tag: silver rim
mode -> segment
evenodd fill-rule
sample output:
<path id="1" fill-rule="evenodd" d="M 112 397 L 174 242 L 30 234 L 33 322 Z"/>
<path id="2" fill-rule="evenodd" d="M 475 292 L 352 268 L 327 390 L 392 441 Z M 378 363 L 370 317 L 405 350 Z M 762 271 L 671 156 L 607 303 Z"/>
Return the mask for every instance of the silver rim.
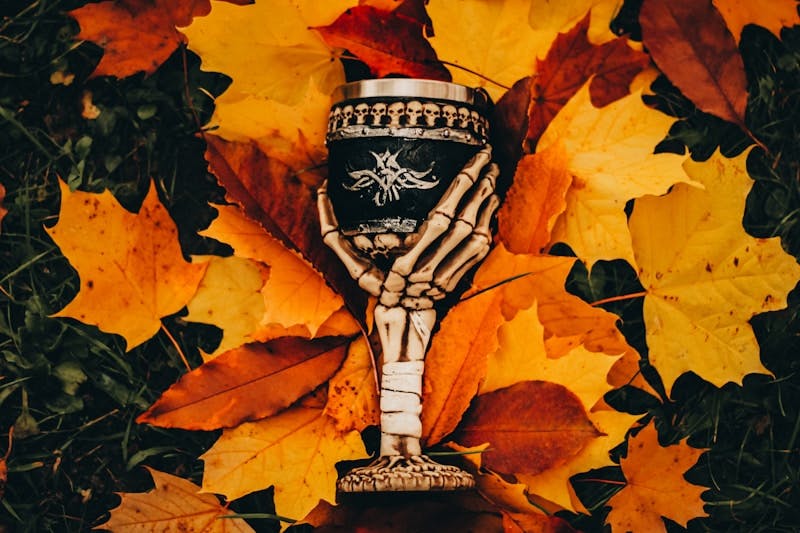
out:
<path id="1" fill-rule="evenodd" d="M 479 108 L 486 108 L 489 103 L 488 95 L 482 89 L 476 89 L 453 83 L 431 80 L 403 78 L 387 78 L 383 79 L 364 80 L 345 84 L 338 87 L 333 94 L 333 103 L 354 99 L 381 97 L 396 97 L 425 98 L 454 101 L 472 105 Z"/>

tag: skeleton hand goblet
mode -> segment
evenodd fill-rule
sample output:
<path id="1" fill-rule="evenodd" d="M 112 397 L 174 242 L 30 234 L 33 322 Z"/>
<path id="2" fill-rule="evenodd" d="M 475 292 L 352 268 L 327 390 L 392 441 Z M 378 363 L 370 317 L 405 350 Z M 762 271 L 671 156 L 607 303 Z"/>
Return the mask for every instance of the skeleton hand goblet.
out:
<path id="1" fill-rule="evenodd" d="M 453 291 L 464 275 L 487 255 L 492 238 L 490 223 L 500 201 L 494 191 L 499 168 L 491 161 L 491 147 L 486 144 L 487 125 L 481 114 L 489 103 L 482 93 L 457 85 L 433 81 L 396 79 L 361 82 L 344 86 L 343 101 L 332 109 L 329 127 L 330 179 L 317 192 L 322 235 L 362 289 L 378 299 L 373 318 L 382 348 L 380 380 L 381 437 L 379 457 L 370 465 L 352 470 L 337 482 L 340 492 L 455 490 L 474 487 L 473 476 L 456 467 L 437 463 L 422 453 L 420 444 L 424 358 L 437 317 L 435 303 Z"/>

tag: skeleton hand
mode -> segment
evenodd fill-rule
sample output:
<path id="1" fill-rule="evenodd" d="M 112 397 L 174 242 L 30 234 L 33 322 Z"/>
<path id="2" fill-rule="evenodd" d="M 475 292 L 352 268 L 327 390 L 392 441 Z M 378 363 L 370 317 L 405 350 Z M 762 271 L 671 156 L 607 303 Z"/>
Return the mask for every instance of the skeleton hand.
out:
<path id="1" fill-rule="evenodd" d="M 420 419 L 424 357 L 436 319 L 433 304 L 453 290 L 464 275 L 488 254 L 492 238 L 490 222 L 500 203 L 495 191 L 498 168 L 491 160 L 491 147 L 487 146 L 475 155 L 458 174 L 418 231 L 406 238 L 402 245 L 406 251 L 396 258 L 386 274 L 359 250 L 367 247 L 362 243 L 357 247 L 340 232 L 324 183 L 319 191 L 318 205 L 324 242 L 335 252 L 362 289 L 379 299 L 375 312 L 375 326 L 379 334 L 383 351 L 381 378 L 381 435 L 380 456 L 374 464 L 353 471 L 339 481 L 340 490 L 348 492 L 469 488 L 474 485 L 473 477 L 457 468 L 438 464 L 422 455 L 420 441 L 422 426 Z M 400 236 L 376 237 L 376 243 L 385 240 L 400 244 Z"/>
<path id="2" fill-rule="evenodd" d="M 354 246 L 353 242 L 341 233 L 328 196 L 325 183 L 318 191 L 318 205 L 324 242 L 335 252 L 362 289 L 379 298 L 380 304 L 388 308 L 400 305 L 407 309 L 427 309 L 454 289 L 463 276 L 488 253 L 491 242 L 490 221 L 499 204 L 495 189 L 498 167 L 490 163 L 491 147 L 487 146 L 475 155 L 460 172 L 417 232 L 406 238 L 407 251 L 394 261 L 388 273 L 382 271 Z M 397 235 L 389 235 L 385 240 L 400 240 Z"/>

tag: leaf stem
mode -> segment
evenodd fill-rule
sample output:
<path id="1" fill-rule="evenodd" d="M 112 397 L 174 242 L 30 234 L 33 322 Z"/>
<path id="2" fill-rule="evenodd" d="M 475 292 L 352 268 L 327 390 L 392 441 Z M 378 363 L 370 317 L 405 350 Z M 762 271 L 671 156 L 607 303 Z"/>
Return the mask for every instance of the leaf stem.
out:
<path id="1" fill-rule="evenodd" d="M 468 68 L 461 65 L 444 60 L 439 60 L 442 64 L 465 71 L 506 90 L 510 90 L 510 87 L 496 81 L 480 73 Z"/>
<path id="2" fill-rule="evenodd" d="M 577 481 L 584 482 L 593 482 L 606 484 L 613 485 L 624 486 L 628 484 L 624 481 L 611 480 L 594 478 L 587 478 L 585 479 L 580 479 Z"/>
<path id="3" fill-rule="evenodd" d="M 216 518 L 221 519 L 264 519 L 280 521 L 292 524 L 297 522 L 297 520 L 282 516 L 268 513 L 239 513 L 235 514 L 231 514 L 219 516 Z"/>
<path id="4" fill-rule="evenodd" d="M 637 298 L 646 296 L 648 294 L 647 291 L 642 291 L 623 295 L 619 295 L 602 299 L 596 301 L 591 303 L 590 305 L 595 306 L 599 306 L 604 304 L 613 302 L 629 300 Z"/>
<path id="5" fill-rule="evenodd" d="M 526 276 L 532 274 L 532 272 L 525 272 L 505 279 L 471 293 L 465 294 L 460 300 L 460 302 L 464 302 L 481 294 L 488 291 Z"/>
<path id="6" fill-rule="evenodd" d="M 178 353 L 185 366 L 188 372 L 192 370 L 192 369 L 186 357 L 175 338 L 173 336 L 162 322 L 161 329 L 166 335 L 169 339 Z"/>

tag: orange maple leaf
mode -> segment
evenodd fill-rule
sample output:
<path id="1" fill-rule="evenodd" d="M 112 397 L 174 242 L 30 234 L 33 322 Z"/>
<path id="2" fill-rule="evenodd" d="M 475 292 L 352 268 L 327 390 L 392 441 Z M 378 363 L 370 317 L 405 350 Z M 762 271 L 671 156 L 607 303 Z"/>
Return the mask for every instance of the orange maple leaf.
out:
<path id="1" fill-rule="evenodd" d="M 688 447 L 685 439 L 677 444 L 664 447 L 659 444 L 657 431 L 652 423 L 628 440 L 628 456 L 620 460 L 620 464 L 627 484 L 606 503 L 612 508 L 606 520 L 614 532 L 643 531 L 654 533 L 666 530 L 661 517 L 666 517 L 686 527 L 690 519 L 707 515 L 703 510 L 704 503 L 700 496 L 707 488 L 690 484 L 683 476 L 706 450 Z"/>
<path id="2" fill-rule="evenodd" d="M 74 318 L 108 332 L 120 334 L 126 339 L 128 351 L 153 336 L 161 326 L 161 317 L 177 312 L 188 302 L 195 292 L 206 269 L 206 264 L 191 264 L 184 260 L 178 239 L 177 228 L 162 204 L 153 184 L 137 215 L 125 210 L 108 191 L 98 194 L 71 192 L 65 184 L 60 183 L 62 199 L 58 223 L 47 231 L 80 276 L 80 291 L 69 304 L 53 316 Z"/>

